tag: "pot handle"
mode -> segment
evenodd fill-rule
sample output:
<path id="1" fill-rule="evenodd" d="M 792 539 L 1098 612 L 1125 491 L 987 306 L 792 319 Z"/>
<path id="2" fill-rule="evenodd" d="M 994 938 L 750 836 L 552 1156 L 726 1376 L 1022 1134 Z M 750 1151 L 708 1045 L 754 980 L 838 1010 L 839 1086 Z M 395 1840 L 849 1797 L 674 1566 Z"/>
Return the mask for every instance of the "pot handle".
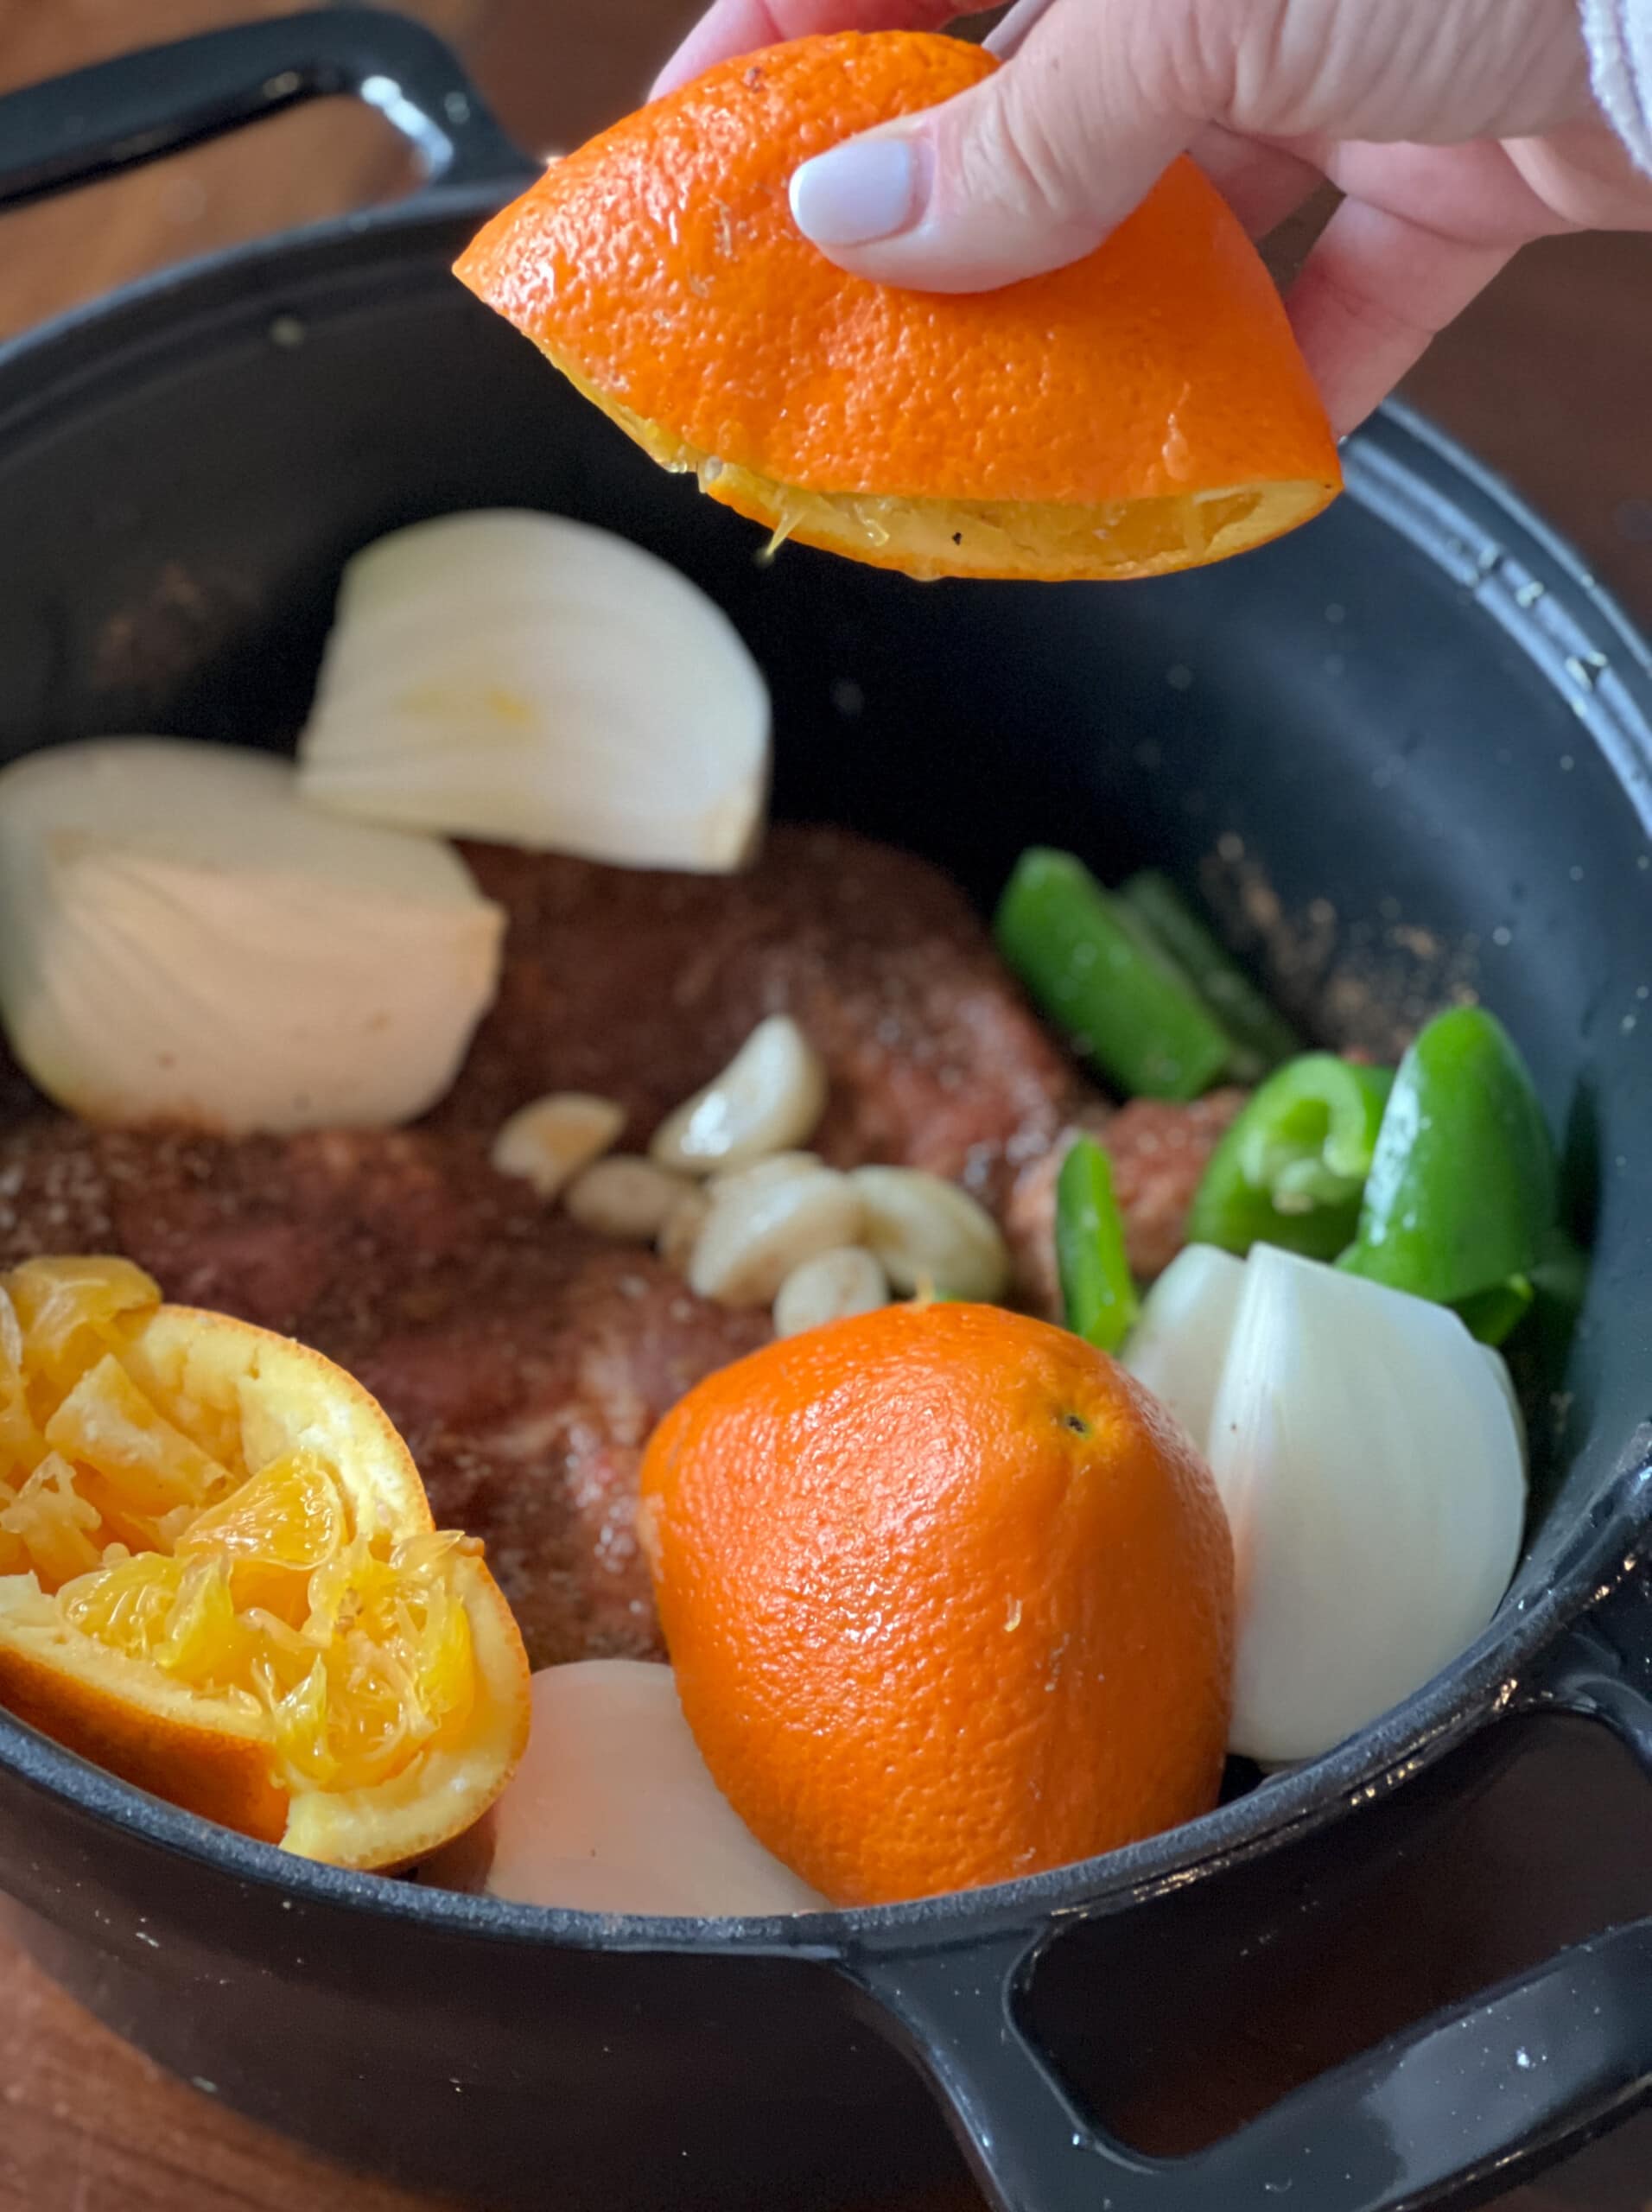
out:
<path id="1" fill-rule="evenodd" d="M 843 1967 L 938 2095 L 989 2202 L 1000 2212 L 1279 2212 L 1284 2196 L 1317 2212 L 1396 2212 L 1496 2177 L 1507 2186 L 1652 2090 L 1652 1916 L 1608 1930 L 1457 2008 L 1442 2012 L 1291 2094 L 1252 2122 L 1199 2152 L 1169 2160 L 1137 2153 L 1105 2133 L 1079 2107 L 1018 2019 L 1020 1991 L 1060 1923 L 985 1936 L 971 1944 L 884 1952 L 867 1945 Z M 1507 1710 L 1560 1712 L 1605 1722 L 1652 1775 L 1652 1579 L 1643 1570 L 1622 1592 L 1642 1617 L 1628 1659 L 1601 1617 L 1569 1632 L 1537 1680 Z"/>
<path id="2" fill-rule="evenodd" d="M 318 97 L 348 94 L 376 108 L 414 149 L 428 183 L 519 185 L 528 166 L 470 84 L 451 50 L 429 29 L 408 18 L 372 7 L 322 6 L 287 16 L 238 24 L 123 55 L 0 97 L 0 208 L 18 206 L 160 159 Z"/>

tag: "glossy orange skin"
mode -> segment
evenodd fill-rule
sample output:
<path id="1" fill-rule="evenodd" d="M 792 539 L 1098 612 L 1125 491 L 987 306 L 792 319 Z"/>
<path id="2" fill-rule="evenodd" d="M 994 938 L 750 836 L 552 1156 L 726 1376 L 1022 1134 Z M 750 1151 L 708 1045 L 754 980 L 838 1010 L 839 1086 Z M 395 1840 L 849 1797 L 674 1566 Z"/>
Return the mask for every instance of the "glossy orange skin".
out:
<path id="1" fill-rule="evenodd" d="M 1091 1856 L 1196 1816 L 1217 1801 L 1227 1732 L 1233 1643 L 1233 1560 L 1227 1523 L 1208 1468 L 1172 1418 L 1115 1363 L 1067 1332 L 994 1307 L 898 1305 L 777 1342 L 701 1382 L 664 1420 L 651 1440 L 643 1470 L 644 1519 L 664 1626 L 687 1718 L 713 1776 L 759 1840 L 837 1904 L 880 1904 L 992 1883 Z"/>
<path id="2" fill-rule="evenodd" d="M 596 391 L 702 451 L 787 484 L 826 493 L 971 501 L 1093 504 L 1274 481 L 1321 482 L 1328 501 L 1341 482 L 1333 436 L 1270 279 L 1227 205 L 1190 161 L 1178 162 L 1136 213 L 1094 253 L 1073 266 L 988 294 L 937 296 L 882 287 L 839 270 L 804 238 L 790 217 L 787 183 L 799 162 L 860 130 L 959 93 L 997 66 L 982 50 L 942 35 L 890 31 L 810 37 L 727 64 L 620 122 L 562 161 L 486 227 L 456 265 L 465 284 Z"/>

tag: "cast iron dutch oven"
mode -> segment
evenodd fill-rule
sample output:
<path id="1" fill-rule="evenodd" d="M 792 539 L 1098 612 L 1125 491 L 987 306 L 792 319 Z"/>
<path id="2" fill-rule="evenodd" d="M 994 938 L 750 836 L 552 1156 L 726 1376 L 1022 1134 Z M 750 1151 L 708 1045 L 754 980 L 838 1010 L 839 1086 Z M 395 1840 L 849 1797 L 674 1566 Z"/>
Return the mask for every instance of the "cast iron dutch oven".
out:
<path id="1" fill-rule="evenodd" d="M 537 505 L 620 530 L 697 578 L 740 626 L 774 688 L 782 811 L 842 818 L 931 854 L 985 897 L 1026 842 L 1079 842 L 1105 874 L 1147 855 L 1191 881 L 1249 885 L 1252 918 L 1305 917 L 1323 1007 L 1393 946 L 1454 950 L 1528 1054 L 1566 1147 L 1574 1225 L 1594 1242 L 1592 1290 L 1565 1374 L 1553 1502 L 1512 1593 L 1477 1647 L 1407 1704 L 1326 1758 L 1172 1834 L 1101 1860 L 971 1896 L 782 1923 L 607 1919 L 508 1906 L 306 1865 L 150 1801 L 0 1715 L 0 1874 L 25 1943 L 82 2000 L 168 2065 L 276 2125 L 353 2159 L 502 2207 L 827 2206 L 856 2200 L 947 2155 L 918 2084 L 941 2102 L 989 2198 L 1007 2212 L 1389 2212 L 1500 2183 L 1608 2122 L 1652 2088 L 1652 1919 L 1620 1926 L 1311 2082 L 1236 2133 L 1186 2157 L 1143 2156 L 1096 2121 L 1083 2054 L 1147 2033 L 1160 1983 L 1230 1962 L 1486 1781 L 1534 1708 L 1597 1716 L 1652 1765 L 1652 658 L 1564 546 L 1422 423 L 1390 412 L 1350 448 L 1349 495 L 1310 530 L 1236 564 L 1134 588 L 915 587 L 794 548 L 760 569 L 752 531 L 652 467 L 448 277 L 451 257 L 527 172 L 440 44 L 394 16 L 340 7 L 210 35 L 0 99 L 0 205 L 99 177 L 324 93 L 366 100 L 413 143 L 428 180 L 412 200 L 153 279 L 0 355 L 0 724 L 7 753 L 98 732 L 148 728 L 282 746 L 302 718 L 340 563 L 386 528 L 465 505 Z M 1446 988 L 1426 961 L 1389 995 Z"/>

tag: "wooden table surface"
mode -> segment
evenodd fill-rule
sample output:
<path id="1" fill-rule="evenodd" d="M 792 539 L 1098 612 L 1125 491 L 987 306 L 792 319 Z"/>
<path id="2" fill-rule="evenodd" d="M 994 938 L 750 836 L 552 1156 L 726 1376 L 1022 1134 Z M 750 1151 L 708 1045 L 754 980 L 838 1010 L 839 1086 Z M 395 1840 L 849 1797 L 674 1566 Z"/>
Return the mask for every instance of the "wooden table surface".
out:
<path id="1" fill-rule="evenodd" d="M 1505 474 L 1572 538 L 1640 620 L 1652 623 L 1652 238 L 1561 241 L 1529 252 L 1435 350 L 1410 381 L 1409 396 Z M 415 2212 L 432 2203 L 310 2160 L 159 2071 L 77 2011 L 0 1938 L 0 2212 Z M 405 182 L 404 165 L 376 119 L 332 103 L 265 124 L 257 133 L 0 222 L 0 337 L 164 262 L 394 193 Z M 1517 1821 L 1503 1819 L 1472 1843 L 1474 1911 L 1460 1928 L 1445 1920 L 1431 1934 L 1447 1966 L 1477 1966 L 1499 1897 L 1522 1912 L 1544 1883 L 1568 1938 L 1652 1906 L 1652 1807 L 1623 1763 L 1564 1732 L 1528 1776 Z M 460 43 L 505 123 L 526 148 L 569 146 L 635 102 L 694 0 L 409 0 L 410 8 Z M 0 0 L 0 90 L 127 48 L 236 19 L 283 12 L 295 0 Z M 1551 2177 L 1499 2200 L 1503 2212 L 1652 2212 L 1652 2116 L 1643 2115 Z M 1380 1982 L 1406 1946 L 1374 1946 L 1368 1972 Z M 963 2190 L 922 2212 L 968 2212 L 977 2200 Z M 1486 1952 L 1487 1974 L 1508 1969 Z"/>

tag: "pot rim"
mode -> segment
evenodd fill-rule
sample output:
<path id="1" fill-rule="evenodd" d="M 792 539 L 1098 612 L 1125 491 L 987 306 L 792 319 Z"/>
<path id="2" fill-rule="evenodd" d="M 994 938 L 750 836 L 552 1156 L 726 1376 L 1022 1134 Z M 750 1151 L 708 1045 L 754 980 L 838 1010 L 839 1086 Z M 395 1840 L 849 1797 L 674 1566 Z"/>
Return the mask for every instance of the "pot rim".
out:
<path id="1" fill-rule="evenodd" d="M 1604 1492 L 1556 1558 L 1547 1588 L 1509 1598 L 1471 1649 L 1408 1699 L 1317 1760 L 1278 1776 L 1193 1821 L 1104 1855 L 1007 1883 L 897 1904 L 792 1916 L 701 1918 L 601 1914 L 517 1904 L 343 1870 L 297 1858 L 148 1796 L 0 1712 L 0 1764 L 36 1790 L 68 1801 L 104 1826 L 294 1903 L 357 1910 L 436 1931 L 575 1951 L 814 1958 L 944 1948 L 1045 1923 L 1113 1912 L 1269 1851 L 1400 1785 L 1512 1706 L 1546 1648 L 1630 1571 L 1652 1522 L 1652 1423 L 1628 1440 Z M 1652 647 L 1572 549 L 1501 479 L 1412 410 L 1391 402 L 1346 448 L 1347 494 L 1459 582 L 1572 700 L 1652 838 Z M 207 307 L 225 297 L 266 321 L 283 309 L 275 272 L 299 285 L 363 254 L 388 270 L 405 263 L 417 243 L 492 210 L 531 173 L 491 185 L 429 189 L 399 203 L 235 248 L 153 275 L 0 347 L 0 442 L 19 435 L 41 411 L 69 411 L 126 350 L 156 334 L 175 336 L 181 298 Z"/>

